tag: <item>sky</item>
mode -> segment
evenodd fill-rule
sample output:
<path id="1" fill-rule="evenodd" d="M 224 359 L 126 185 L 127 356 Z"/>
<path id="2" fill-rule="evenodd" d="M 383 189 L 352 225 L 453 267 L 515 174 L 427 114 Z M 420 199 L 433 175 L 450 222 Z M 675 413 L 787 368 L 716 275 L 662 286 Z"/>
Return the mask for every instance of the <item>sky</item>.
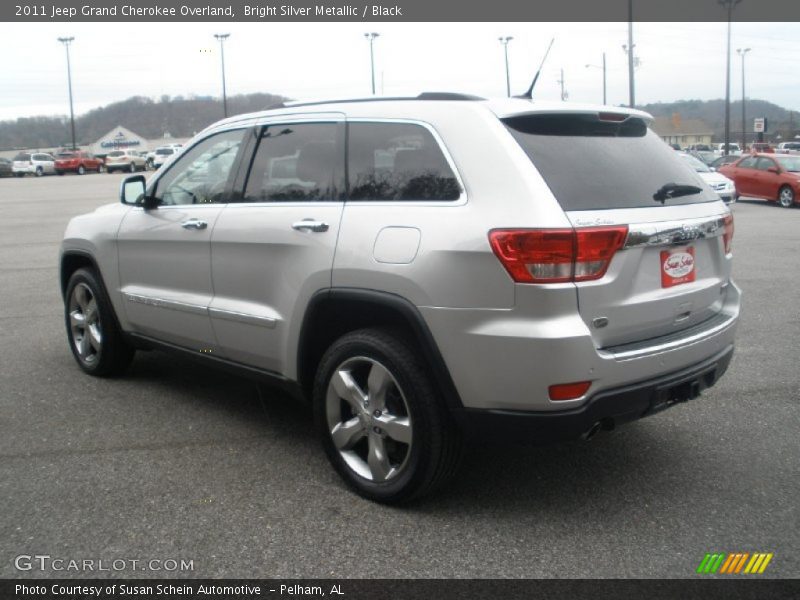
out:
<path id="1" fill-rule="evenodd" d="M 370 57 L 365 31 L 381 33 L 374 44 L 377 91 L 389 96 L 426 91 L 460 91 L 489 97 L 506 95 L 505 66 L 499 36 L 514 36 L 508 47 L 512 95 L 526 90 L 552 37 L 556 39 L 536 87 L 535 99 L 559 100 L 561 69 L 569 102 L 601 102 L 602 96 L 602 56 L 606 54 L 608 103 L 628 103 L 627 56 L 622 46 L 627 43 L 628 23 L 262 23 L 17 23 L 0 25 L 0 120 L 37 115 L 69 115 L 65 50 L 57 37 L 75 36 L 71 51 L 75 115 L 132 96 L 221 96 L 220 54 L 213 33 L 231 33 L 225 47 L 227 95 L 257 92 L 277 93 L 294 99 L 350 97 L 370 95 Z M 726 22 L 712 23 L 634 23 L 635 54 L 641 62 L 635 74 L 637 105 L 678 100 L 725 98 Z M 741 61 L 735 48 L 752 48 L 746 58 L 746 96 L 770 101 L 789 109 L 800 111 L 800 45 L 796 23 L 732 23 L 731 98 L 741 99 Z"/>

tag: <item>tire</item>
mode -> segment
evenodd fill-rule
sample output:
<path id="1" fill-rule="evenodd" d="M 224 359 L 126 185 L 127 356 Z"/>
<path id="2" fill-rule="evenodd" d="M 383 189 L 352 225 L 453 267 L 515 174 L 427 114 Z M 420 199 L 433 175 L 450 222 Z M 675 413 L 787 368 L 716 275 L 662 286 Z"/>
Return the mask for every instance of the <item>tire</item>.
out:
<path id="1" fill-rule="evenodd" d="M 36 177 L 42 177 L 44 174 L 42 167 L 36 167 L 35 174 Z"/>
<path id="2" fill-rule="evenodd" d="M 778 195 L 778 203 L 781 207 L 786 208 L 792 208 L 794 204 L 795 199 L 795 195 L 793 189 L 787 185 L 780 188 Z"/>
<path id="3" fill-rule="evenodd" d="M 136 167 L 134 162 L 131 162 L 129 166 L 129 172 L 131 173 L 135 173 L 136 171 Z"/>
<path id="4" fill-rule="evenodd" d="M 313 400 L 316 427 L 329 460 L 345 482 L 364 498 L 388 504 L 403 503 L 429 494 L 447 482 L 457 471 L 463 444 L 461 434 L 445 407 L 427 370 L 410 344 L 398 335 L 381 329 L 362 329 L 342 336 L 331 345 L 322 358 L 314 381 Z"/>
<path id="5" fill-rule="evenodd" d="M 64 171 L 57 171 L 57 175 L 62 176 L 64 175 Z"/>
<path id="6" fill-rule="evenodd" d="M 83 165 L 79 165 L 77 170 L 77 174 L 80 175 L 84 175 L 85 173 L 85 169 Z"/>
<path id="7" fill-rule="evenodd" d="M 82 268 L 74 272 L 70 278 L 66 289 L 65 302 L 65 322 L 69 346 L 77 363 L 84 372 L 94 376 L 109 376 L 121 374 L 129 365 L 136 351 L 126 343 L 117 324 L 113 308 L 95 270 Z"/>
<path id="8" fill-rule="evenodd" d="M 115 171 L 113 169 L 109 168 L 107 168 L 106 171 L 107 174 L 111 174 Z"/>

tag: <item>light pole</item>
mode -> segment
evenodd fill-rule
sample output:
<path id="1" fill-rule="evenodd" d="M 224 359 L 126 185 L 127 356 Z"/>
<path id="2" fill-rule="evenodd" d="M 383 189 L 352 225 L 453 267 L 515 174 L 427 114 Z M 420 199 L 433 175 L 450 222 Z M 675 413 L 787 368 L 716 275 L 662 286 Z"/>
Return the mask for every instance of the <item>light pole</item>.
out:
<path id="1" fill-rule="evenodd" d="M 635 108 L 635 95 L 634 72 L 634 50 L 635 46 L 633 42 L 633 0 L 629 0 L 628 3 L 629 21 L 628 26 L 628 42 L 627 46 L 628 58 L 629 84 L 629 104 L 631 108 Z"/>
<path id="2" fill-rule="evenodd" d="M 364 36 L 369 41 L 370 47 L 371 80 L 372 95 L 376 95 L 375 76 L 374 51 L 374 40 L 381 35 L 375 32 L 365 33 Z"/>
<path id="3" fill-rule="evenodd" d="M 507 36 L 503 37 L 498 37 L 499 42 L 503 45 L 504 49 L 505 65 L 506 76 L 507 92 L 507 96 L 510 97 L 510 78 L 509 69 L 508 46 L 509 42 L 514 39 L 512 36 Z"/>
<path id="4" fill-rule="evenodd" d="M 59 37 L 58 41 L 64 44 L 66 51 L 68 74 L 69 103 L 70 107 L 71 137 L 72 145 L 72 149 L 76 151 L 76 143 L 74 117 L 73 102 L 71 79 L 71 69 L 69 48 L 70 44 L 74 41 L 74 37 Z"/>
<path id="5" fill-rule="evenodd" d="M 729 155 L 730 133 L 730 74 L 731 52 L 731 24 L 733 8 L 743 0 L 718 0 L 719 4 L 727 9 L 727 43 L 726 66 L 726 90 L 725 113 L 725 141 L 724 155 Z"/>
<path id="6" fill-rule="evenodd" d="M 607 80 L 606 76 L 607 72 L 606 65 L 606 53 L 604 52 L 602 56 L 602 66 L 590 64 L 585 65 L 586 68 L 595 68 L 602 69 L 603 79 L 603 104 L 606 105 L 607 103 Z"/>
<path id="7" fill-rule="evenodd" d="M 736 53 L 740 55 L 742 62 L 742 147 L 741 149 L 743 153 L 746 146 L 746 117 L 745 94 L 745 58 L 747 53 L 751 51 L 751 48 L 738 48 Z"/>
<path id="8" fill-rule="evenodd" d="M 227 34 L 214 34 L 214 36 L 218 41 L 220 46 L 221 56 L 222 83 L 224 115 L 227 119 L 228 114 L 227 103 L 225 70 L 224 47 L 224 42 L 229 38 L 230 34 L 226 33 Z"/>

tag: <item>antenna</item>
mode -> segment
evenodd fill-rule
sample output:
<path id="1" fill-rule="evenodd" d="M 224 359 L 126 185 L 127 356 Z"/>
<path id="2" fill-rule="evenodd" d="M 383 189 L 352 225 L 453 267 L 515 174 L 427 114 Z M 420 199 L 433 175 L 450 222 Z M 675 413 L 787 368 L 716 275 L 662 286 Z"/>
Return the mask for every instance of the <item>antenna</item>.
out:
<path id="1" fill-rule="evenodd" d="M 514 97 L 524 99 L 532 99 L 532 93 L 535 86 L 539 77 L 544 64 L 549 54 L 554 42 L 555 38 L 552 38 L 550 43 L 545 53 L 543 58 L 530 86 L 524 94 Z"/>

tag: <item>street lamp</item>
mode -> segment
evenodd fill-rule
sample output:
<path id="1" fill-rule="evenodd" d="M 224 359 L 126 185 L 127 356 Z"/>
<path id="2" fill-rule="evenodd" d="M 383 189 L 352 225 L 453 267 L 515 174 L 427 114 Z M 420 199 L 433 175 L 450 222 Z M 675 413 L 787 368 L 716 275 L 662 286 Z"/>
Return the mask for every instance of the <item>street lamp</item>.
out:
<path id="1" fill-rule="evenodd" d="M 505 63 L 506 76 L 507 90 L 507 96 L 510 97 L 510 78 L 509 69 L 508 46 L 509 42 L 514 39 L 512 36 L 507 36 L 503 37 L 498 37 L 499 42 L 503 45 L 504 49 Z"/>
<path id="2" fill-rule="evenodd" d="M 76 143 L 74 117 L 73 102 L 71 79 L 71 69 L 69 48 L 70 44 L 74 41 L 74 37 L 59 37 L 58 41 L 64 44 L 66 51 L 68 74 L 69 103 L 70 107 L 71 137 L 72 145 L 72 149 L 76 151 Z"/>
<path id="3" fill-rule="evenodd" d="M 376 92 L 375 81 L 374 48 L 373 49 L 374 40 L 381 34 L 374 32 L 369 33 L 365 33 L 364 36 L 369 41 L 370 47 L 371 78 L 372 93 L 374 96 Z"/>
<path id="4" fill-rule="evenodd" d="M 731 51 L 731 27 L 732 13 L 735 6 L 739 4 L 742 0 L 717 0 L 720 5 L 727 9 L 727 21 L 728 25 L 727 30 L 726 81 L 725 121 L 725 144 L 724 155 L 729 155 L 730 133 L 730 73 Z"/>
<path id="5" fill-rule="evenodd" d="M 635 108 L 635 95 L 634 72 L 634 51 L 635 45 L 633 41 L 633 0 L 628 0 L 628 7 L 629 16 L 628 29 L 628 44 L 623 46 L 623 48 L 628 54 L 629 88 L 629 104 L 631 108 Z"/>
<path id="6" fill-rule="evenodd" d="M 607 103 L 607 87 L 606 83 L 607 81 L 606 76 L 607 72 L 606 65 L 606 53 L 604 52 L 602 56 L 602 66 L 590 64 L 585 65 L 586 68 L 595 68 L 602 69 L 603 77 L 603 104 L 606 105 Z"/>
<path id="7" fill-rule="evenodd" d="M 745 95 L 745 58 L 747 53 L 751 51 L 751 48 L 737 48 L 737 54 L 742 58 L 742 135 L 743 133 L 742 142 L 742 151 L 744 151 L 746 146 L 746 118 Z"/>
<path id="8" fill-rule="evenodd" d="M 218 41 L 220 46 L 221 56 L 222 83 L 224 115 L 227 119 L 228 114 L 227 103 L 225 70 L 224 47 L 224 42 L 229 38 L 230 34 L 226 33 L 227 34 L 214 34 L 214 36 Z"/>

